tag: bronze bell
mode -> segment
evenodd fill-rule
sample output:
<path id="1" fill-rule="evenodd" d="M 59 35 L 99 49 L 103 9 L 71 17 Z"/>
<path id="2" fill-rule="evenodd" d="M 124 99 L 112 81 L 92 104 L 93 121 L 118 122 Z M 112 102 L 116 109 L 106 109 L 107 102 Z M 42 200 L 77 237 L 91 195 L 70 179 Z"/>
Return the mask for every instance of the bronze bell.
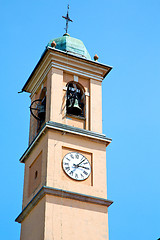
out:
<path id="1" fill-rule="evenodd" d="M 74 102 L 74 103 L 73 105 L 72 100 L 69 106 L 68 107 L 68 113 L 75 115 L 80 115 L 82 111 L 81 107 L 79 106 L 78 99 L 77 98 L 73 100 Z"/>
<path id="2" fill-rule="evenodd" d="M 38 107 L 38 116 L 41 120 L 45 119 L 45 105 L 41 104 L 39 104 Z"/>

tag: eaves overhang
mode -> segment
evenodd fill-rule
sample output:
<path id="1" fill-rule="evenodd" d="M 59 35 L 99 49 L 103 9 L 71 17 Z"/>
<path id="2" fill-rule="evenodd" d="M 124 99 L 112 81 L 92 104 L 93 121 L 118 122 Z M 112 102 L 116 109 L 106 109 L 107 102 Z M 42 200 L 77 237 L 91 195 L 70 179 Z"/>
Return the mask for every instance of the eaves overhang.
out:
<path id="1" fill-rule="evenodd" d="M 92 204 L 100 205 L 108 208 L 113 202 L 114 201 L 110 200 L 93 196 L 82 194 L 74 192 L 68 191 L 62 189 L 54 188 L 46 186 L 43 186 L 39 191 L 27 205 L 22 211 L 19 215 L 15 220 L 16 222 L 21 223 L 31 211 L 45 195 L 50 195 L 56 197 L 71 199 L 71 200 L 83 202 L 87 203 Z"/>
<path id="2" fill-rule="evenodd" d="M 70 56 L 71 58 L 96 67 L 103 68 L 104 70 L 103 79 L 105 78 L 107 74 L 111 71 L 112 67 L 102 63 L 100 63 L 96 61 L 91 60 L 78 56 L 75 55 L 71 53 L 60 50 L 50 47 L 46 47 L 46 48 L 43 53 L 41 57 L 36 65 L 28 79 L 22 89 L 22 92 L 28 92 L 27 87 L 29 84 L 32 78 L 39 67 L 45 58 L 47 54 L 47 53 L 51 52 L 54 53 L 58 53 L 59 55 L 66 56 Z"/>
<path id="3" fill-rule="evenodd" d="M 76 135 L 83 137 L 88 138 L 91 140 L 96 141 L 100 141 L 105 143 L 107 147 L 112 141 L 112 139 L 108 138 L 103 134 L 98 133 L 91 131 L 79 128 L 78 128 L 64 124 L 59 123 L 50 121 L 48 122 L 45 123 L 45 124 L 37 135 L 28 147 L 22 156 L 19 161 L 23 163 L 25 162 L 25 160 L 33 149 L 36 144 L 40 138 L 47 129 L 52 129 L 57 131 L 61 131 L 62 133 L 66 133 Z"/>

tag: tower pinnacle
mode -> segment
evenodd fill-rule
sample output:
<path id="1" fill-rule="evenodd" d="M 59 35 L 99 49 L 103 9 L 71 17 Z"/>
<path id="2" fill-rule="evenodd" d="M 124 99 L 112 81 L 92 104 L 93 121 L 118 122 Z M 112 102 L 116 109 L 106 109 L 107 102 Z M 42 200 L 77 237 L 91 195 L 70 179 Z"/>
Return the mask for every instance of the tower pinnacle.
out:
<path id="1" fill-rule="evenodd" d="M 69 18 L 69 5 L 68 3 L 67 10 L 67 15 L 66 16 L 62 16 L 65 20 L 66 18 L 66 26 L 65 31 L 66 29 L 66 35 L 68 31 L 68 24 L 69 20 L 70 22 L 74 22 Z"/>

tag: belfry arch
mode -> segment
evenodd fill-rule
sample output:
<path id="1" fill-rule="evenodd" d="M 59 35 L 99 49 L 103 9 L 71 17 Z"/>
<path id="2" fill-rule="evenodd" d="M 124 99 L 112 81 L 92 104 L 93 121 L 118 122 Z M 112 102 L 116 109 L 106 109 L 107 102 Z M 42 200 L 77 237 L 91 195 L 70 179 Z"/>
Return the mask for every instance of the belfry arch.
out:
<path id="1" fill-rule="evenodd" d="M 81 117 L 85 117 L 85 105 L 86 107 L 85 92 L 84 87 L 79 83 L 72 81 L 67 84 L 66 101 L 66 112 L 67 114 L 76 116 Z"/>

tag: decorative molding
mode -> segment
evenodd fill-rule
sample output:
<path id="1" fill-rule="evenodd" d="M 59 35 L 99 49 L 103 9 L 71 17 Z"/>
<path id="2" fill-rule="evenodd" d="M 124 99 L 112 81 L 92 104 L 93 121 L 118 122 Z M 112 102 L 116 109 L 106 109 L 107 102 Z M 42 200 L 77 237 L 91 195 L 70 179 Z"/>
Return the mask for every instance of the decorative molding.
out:
<path id="1" fill-rule="evenodd" d="M 46 123 L 46 126 L 49 127 L 54 128 L 54 129 L 63 131 L 75 134 L 82 135 L 84 136 L 93 138 L 99 140 L 110 142 L 113 140 L 109 138 L 108 138 L 103 134 L 98 133 L 91 131 L 75 127 L 64 124 L 59 123 L 50 121 Z"/>
<path id="2" fill-rule="evenodd" d="M 68 191 L 61 189 L 54 188 L 45 186 L 43 186 L 39 191 L 28 204 L 22 211 L 19 215 L 15 220 L 16 222 L 21 223 L 25 218 L 37 204 L 45 195 L 50 195 L 58 197 L 70 199 L 78 201 L 85 202 L 91 204 L 95 204 L 108 207 L 113 203 L 113 201 L 106 199 L 82 194 Z"/>
<path id="3" fill-rule="evenodd" d="M 59 57 L 61 54 L 61 58 L 66 59 L 68 63 L 68 56 L 71 56 L 74 62 L 77 62 L 77 64 L 83 63 L 83 65 L 90 66 L 88 65 L 92 66 L 91 65 L 95 67 L 100 70 L 100 69 L 102 70 L 106 69 L 108 70 L 107 72 L 111 70 L 112 68 L 112 67 L 102 63 L 94 61 L 95 60 L 90 60 L 76 55 L 68 52 L 67 53 L 64 51 L 56 49 L 54 49 L 50 47 L 47 48 L 50 50 L 51 50 L 51 54 L 57 56 L 57 53 Z"/>
<path id="4" fill-rule="evenodd" d="M 51 67 L 55 67 L 59 69 L 65 70 L 67 72 L 74 73 L 80 76 L 84 76 L 90 78 L 100 81 L 102 81 L 105 76 L 109 73 L 112 68 L 112 67 L 108 66 L 104 64 L 98 63 L 94 61 L 85 59 L 59 50 L 48 47 L 49 48 L 46 48 L 40 59 L 35 67 L 27 81 L 22 89 L 22 91 L 24 91 L 31 92 L 35 87 L 40 78 L 40 83 L 37 85 L 39 86 L 50 69 Z M 63 66 L 65 65 L 63 64 L 67 65 L 69 66 Z M 54 56 L 56 59 L 53 59 Z M 54 61 L 53 63 L 52 58 Z M 90 73 L 88 71 L 89 69 Z M 67 61 L 70 60 L 72 61 Z"/>
<path id="5" fill-rule="evenodd" d="M 42 78 L 44 79 L 43 74 L 45 74 L 45 77 L 48 72 L 47 69 L 48 68 L 47 63 L 49 57 L 49 53 L 46 57 L 43 62 L 42 61 L 43 57 L 44 58 L 47 53 L 47 49 L 41 57 L 34 69 L 31 74 L 27 81 L 22 89 L 22 91 L 25 91 L 25 87 L 28 85 L 27 89 L 28 88 L 31 88 L 31 85 L 33 85 L 33 82 L 37 80 L 37 81 Z M 41 65 L 40 68 L 39 65 L 40 65 L 41 61 L 42 63 Z M 44 70 L 42 71 L 41 71 L 43 68 L 44 66 Z M 39 70 L 36 73 L 36 71 L 37 69 Z M 32 81 L 29 80 L 33 79 L 32 80 Z M 39 73 L 42 72 L 41 74 Z M 39 68 L 39 69 L 38 68 L 38 66 Z"/>
<path id="6" fill-rule="evenodd" d="M 88 73 L 83 70 L 82 71 L 78 70 L 75 70 L 77 69 L 72 67 L 61 65 L 63 64 L 54 63 L 56 62 L 51 61 L 44 71 L 41 75 L 41 77 L 40 78 L 36 77 L 38 74 L 36 74 L 35 78 L 35 82 L 34 87 L 31 88 L 32 94 L 31 92 L 31 97 L 32 97 L 42 83 L 44 79 L 48 73 L 52 68 L 56 68 L 62 70 L 66 72 L 75 74 L 75 73 L 80 76 L 90 78 L 88 79 L 92 79 L 102 82 L 103 78 L 103 77 L 98 76 L 97 78 L 95 75 Z M 31 86 L 34 81 L 34 80 L 33 80 L 31 84 L 30 83 L 29 88 L 31 87 Z"/>
<path id="7" fill-rule="evenodd" d="M 83 77 L 91 78 L 95 80 L 100 81 L 102 82 L 103 78 L 104 77 L 98 76 L 94 75 L 96 74 L 89 73 L 86 71 L 84 70 L 86 69 L 79 70 L 78 71 L 74 65 L 74 67 L 72 66 L 67 66 L 67 62 L 65 66 L 63 61 L 62 64 L 54 62 L 52 62 L 52 67 L 53 67 L 66 71 L 66 72 L 76 74 Z"/>
<path id="8" fill-rule="evenodd" d="M 20 162 L 24 162 L 25 160 L 25 159 L 33 148 L 37 142 L 38 140 L 45 131 L 48 127 L 49 128 L 59 131 L 68 133 L 73 134 L 80 136 L 85 137 L 92 139 L 96 141 L 102 141 L 106 143 L 106 147 L 107 146 L 111 143 L 112 139 L 108 138 L 103 134 L 98 133 L 91 131 L 79 128 L 78 128 L 64 124 L 50 121 L 48 123 L 47 121 L 35 138 L 31 143 L 24 153 L 20 159 Z"/>
<path id="9" fill-rule="evenodd" d="M 34 81 L 36 81 L 34 85 L 34 86 L 31 91 L 32 93 L 31 94 L 31 98 L 33 96 L 43 81 L 44 79 L 47 75 L 50 70 L 51 70 L 52 66 L 51 61 L 50 63 L 47 67 L 42 74 L 40 78 L 37 77 L 37 80 L 36 77 L 35 78 L 36 80 Z"/>

